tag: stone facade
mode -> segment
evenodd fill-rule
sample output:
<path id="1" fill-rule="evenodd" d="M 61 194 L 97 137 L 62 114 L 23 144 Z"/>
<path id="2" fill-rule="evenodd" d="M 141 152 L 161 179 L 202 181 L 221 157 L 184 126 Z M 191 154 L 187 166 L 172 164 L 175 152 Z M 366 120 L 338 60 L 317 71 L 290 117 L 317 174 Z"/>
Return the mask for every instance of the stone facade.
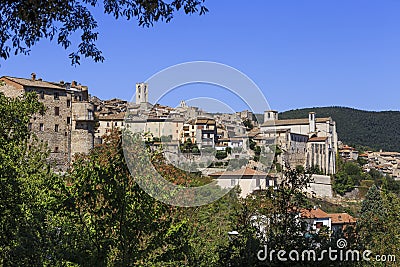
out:
<path id="1" fill-rule="evenodd" d="M 283 153 L 280 163 L 284 166 L 289 166 L 293 168 L 298 165 L 302 165 L 306 168 L 317 167 L 321 169 L 324 174 L 330 175 L 336 173 L 336 154 L 338 150 L 338 139 L 336 129 L 336 123 L 330 118 L 317 118 L 315 112 L 310 112 L 308 118 L 300 119 L 279 120 L 277 111 L 266 111 L 264 115 L 264 122 L 260 127 L 260 136 L 270 138 L 275 136 L 277 145 L 282 149 Z"/>
<path id="2" fill-rule="evenodd" d="M 32 118 L 29 127 L 36 136 L 41 140 L 47 143 L 48 148 L 50 152 L 49 161 L 53 164 L 55 171 L 65 171 L 69 166 L 75 154 L 80 153 L 87 153 L 93 148 L 94 136 L 94 116 L 93 105 L 88 100 L 88 87 L 79 85 L 74 81 L 71 83 L 57 82 L 47 82 L 37 78 L 33 72 L 31 79 L 18 78 L 5 76 L 1 77 L 2 85 L 0 90 L 6 97 L 16 97 L 21 96 L 26 92 L 37 92 L 39 101 L 45 105 L 46 111 L 44 115 L 35 114 Z"/>

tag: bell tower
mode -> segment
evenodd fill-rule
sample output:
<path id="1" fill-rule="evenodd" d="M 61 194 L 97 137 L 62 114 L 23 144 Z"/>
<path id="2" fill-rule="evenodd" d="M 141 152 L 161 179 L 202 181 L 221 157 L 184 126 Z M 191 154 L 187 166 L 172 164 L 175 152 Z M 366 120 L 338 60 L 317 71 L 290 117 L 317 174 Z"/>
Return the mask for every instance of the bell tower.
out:
<path id="1" fill-rule="evenodd" d="M 147 103 L 148 101 L 148 84 L 146 83 L 136 83 L 136 104 Z"/>

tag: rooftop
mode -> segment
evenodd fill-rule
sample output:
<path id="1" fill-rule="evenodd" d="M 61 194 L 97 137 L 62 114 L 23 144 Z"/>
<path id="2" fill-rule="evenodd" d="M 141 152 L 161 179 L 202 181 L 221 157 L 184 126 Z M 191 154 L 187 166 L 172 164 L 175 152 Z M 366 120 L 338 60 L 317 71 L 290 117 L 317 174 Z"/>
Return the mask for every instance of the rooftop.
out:
<path id="1" fill-rule="evenodd" d="M 77 81 L 72 81 L 72 83 L 64 83 L 63 81 L 57 82 L 52 82 L 44 81 L 41 79 L 36 79 L 36 77 L 32 77 L 31 79 L 14 77 L 8 76 L 2 76 L 0 79 L 4 80 L 8 80 L 18 84 L 25 87 L 32 87 L 45 88 L 62 90 L 66 90 L 67 88 L 66 84 L 70 84 L 70 88 L 67 89 L 72 90 L 76 90 L 74 91 L 84 90 L 88 88 L 85 86 L 79 85 L 75 82 Z"/>
<path id="2" fill-rule="evenodd" d="M 246 167 L 238 170 L 232 171 L 225 171 L 217 172 L 209 174 L 209 176 L 215 177 L 232 176 L 240 176 L 238 177 L 245 176 L 261 176 L 266 177 L 267 175 L 267 173 L 259 171 Z"/>
<path id="3" fill-rule="evenodd" d="M 329 214 L 330 218 L 331 216 L 332 224 L 355 223 L 356 221 L 356 219 L 347 213 L 332 213 L 334 214 Z"/>
<path id="4" fill-rule="evenodd" d="M 309 139 L 308 142 L 324 142 L 329 138 L 327 137 L 313 137 Z"/>
<path id="5" fill-rule="evenodd" d="M 319 208 L 315 209 L 314 208 L 312 209 L 301 209 L 300 214 L 301 212 L 301 217 L 304 218 L 312 219 L 315 218 L 328 218 L 331 216 Z"/>
<path id="6" fill-rule="evenodd" d="M 307 118 L 303 119 L 293 119 L 281 120 L 277 120 L 267 121 L 262 124 L 262 126 L 277 126 L 296 125 L 305 125 L 309 124 L 309 119 Z M 332 119 L 329 117 L 325 117 L 327 118 L 316 118 L 316 123 L 326 123 L 326 121 L 330 121 Z"/>

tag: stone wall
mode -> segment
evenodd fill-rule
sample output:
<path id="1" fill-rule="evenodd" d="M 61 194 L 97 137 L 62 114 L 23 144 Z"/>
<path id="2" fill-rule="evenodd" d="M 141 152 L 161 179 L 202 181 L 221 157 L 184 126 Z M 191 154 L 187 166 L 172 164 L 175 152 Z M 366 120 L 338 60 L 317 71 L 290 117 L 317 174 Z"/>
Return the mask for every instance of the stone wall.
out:
<path id="1" fill-rule="evenodd" d="M 68 87 L 63 84 L 55 85 L 47 83 L 48 87 L 30 86 L 22 85 L 8 79 L 2 79 L 4 83 L 0 88 L 0 92 L 2 92 L 8 97 L 16 97 L 21 95 L 25 92 L 36 92 L 38 95 L 38 100 L 44 104 L 46 110 L 44 115 L 34 114 L 31 119 L 29 127 L 39 140 L 47 144 L 50 153 L 48 159 L 52 163 L 54 171 L 65 171 L 70 165 L 73 154 L 78 153 L 87 153 L 94 147 L 94 120 L 93 105 L 87 101 L 88 95 L 87 87 L 81 86 L 77 86 L 73 88 Z"/>
<path id="2" fill-rule="evenodd" d="M 314 194 L 318 197 L 331 197 L 333 196 L 332 191 L 331 178 L 330 176 L 320 175 L 312 175 L 313 182 L 308 185 L 310 186 L 306 189 L 307 193 Z"/>
<path id="3" fill-rule="evenodd" d="M 71 154 L 72 158 L 76 153 L 88 153 L 93 148 L 94 144 L 94 126 L 95 122 L 94 117 L 94 107 L 92 103 L 86 102 L 72 102 L 72 120 L 71 143 Z"/>

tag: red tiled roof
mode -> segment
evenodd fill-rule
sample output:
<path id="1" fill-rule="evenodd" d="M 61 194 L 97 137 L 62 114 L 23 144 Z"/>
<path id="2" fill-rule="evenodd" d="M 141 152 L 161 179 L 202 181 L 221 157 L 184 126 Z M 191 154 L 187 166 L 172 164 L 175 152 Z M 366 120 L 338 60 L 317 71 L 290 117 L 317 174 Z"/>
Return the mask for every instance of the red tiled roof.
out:
<path id="1" fill-rule="evenodd" d="M 29 79 L 12 77 L 8 76 L 4 76 L 1 78 L 4 78 L 19 84 L 23 86 L 34 87 L 46 88 L 57 89 L 61 89 L 61 90 L 65 89 L 61 84 L 59 85 L 55 83 L 52 83 L 40 80 L 33 80 Z"/>
<path id="2" fill-rule="evenodd" d="M 252 169 L 246 167 L 238 170 L 232 171 L 226 171 L 216 172 L 209 175 L 209 176 L 213 176 L 217 177 L 222 176 L 267 176 L 267 173 L 266 173 Z"/>
<path id="3" fill-rule="evenodd" d="M 308 142 L 323 142 L 327 140 L 329 138 L 327 137 L 313 137 L 309 139 Z"/>
<path id="4" fill-rule="evenodd" d="M 306 209 L 301 209 L 300 213 L 302 218 L 310 218 L 308 219 L 317 218 L 328 218 L 330 217 L 327 213 L 322 210 L 318 208 L 316 209 L 310 209 L 312 210 Z"/>
<path id="5" fill-rule="evenodd" d="M 332 224 L 336 224 L 351 223 L 355 223 L 356 221 L 356 219 L 347 213 L 332 213 L 334 214 L 329 214 L 330 219 L 331 217 L 332 223 Z"/>

